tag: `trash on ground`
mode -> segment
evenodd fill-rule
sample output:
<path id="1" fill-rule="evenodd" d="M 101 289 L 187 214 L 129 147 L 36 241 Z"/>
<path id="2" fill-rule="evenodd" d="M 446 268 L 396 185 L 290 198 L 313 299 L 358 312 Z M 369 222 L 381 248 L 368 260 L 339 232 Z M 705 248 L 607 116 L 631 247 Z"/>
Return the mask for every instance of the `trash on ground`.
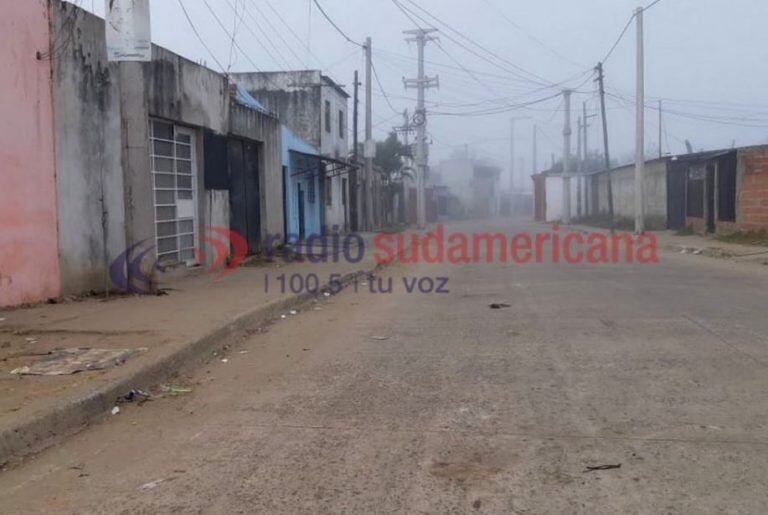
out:
<path id="1" fill-rule="evenodd" d="M 230 361 L 226 358 L 224 358 L 220 360 L 222 361 L 220 362 L 224 363 L 228 363 Z"/>
<path id="2" fill-rule="evenodd" d="M 138 491 L 143 492 L 149 491 L 155 489 L 163 483 L 175 480 L 175 477 L 171 477 L 167 478 L 161 479 L 146 483 L 142 485 L 137 488 Z"/>
<path id="3" fill-rule="evenodd" d="M 290 313 L 292 315 L 296 315 L 299 313 L 295 310 L 291 310 Z"/>
<path id="4" fill-rule="evenodd" d="M 282 316 L 281 314 L 281 319 L 286 319 L 287 317 L 284 313 Z"/>
<path id="5" fill-rule="evenodd" d="M 113 416 L 119 414 L 121 410 L 120 409 L 118 406 L 115 406 L 111 411 L 111 413 Z"/>
<path id="6" fill-rule="evenodd" d="M 135 402 L 142 403 L 147 401 L 151 399 L 151 394 L 137 389 L 132 389 L 126 394 L 121 397 L 116 401 L 119 403 L 131 403 Z"/>
<path id="7" fill-rule="evenodd" d="M 180 385 L 172 385 L 163 387 L 164 392 L 174 396 L 179 395 L 183 395 L 193 392 L 192 388 Z"/>
<path id="8" fill-rule="evenodd" d="M 509 308 L 512 306 L 511 305 L 504 303 L 493 303 L 488 306 L 492 309 L 498 309 Z"/>
<path id="9" fill-rule="evenodd" d="M 390 339 L 390 337 L 386 336 L 370 336 L 370 339 L 378 341 L 384 341 Z"/>
<path id="10" fill-rule="evenodd" d="M 591 466 L 587 466 L 583 472 L 586 473 L 596 471 L 600 471 L 616 469 L 620 469 L 623 464 L 606 464 L 608 465 Z"/>
<path id="11" fill-rule="evenodd" d="M 69 375 L 85 371 L 100 370 L 122 365 L 134 352 L 133 350 L 121 349 L 107 349 L 73 348 L 54 351 L 36 363 L 13 370 L 10 374 L 21 375 L 33 375 L 46 376 Z"/>
<path id="12" fill-rule="evenodd" d="M 326 297 L 330 297 L 332 295 L 328 292 L 324 292 L 324 296 Z"/>

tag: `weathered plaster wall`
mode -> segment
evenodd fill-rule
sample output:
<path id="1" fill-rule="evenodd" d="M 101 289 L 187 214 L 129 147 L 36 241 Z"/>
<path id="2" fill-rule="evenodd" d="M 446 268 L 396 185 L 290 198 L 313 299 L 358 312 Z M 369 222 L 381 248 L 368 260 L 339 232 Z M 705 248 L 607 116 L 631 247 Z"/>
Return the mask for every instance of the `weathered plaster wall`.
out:
<path id="1" fill-rule="evenodd" d="M 118 64 L 108 64 L 104 38 L 104 21 L 84 11 L 57 1 L 52 4 L 54 32 L 69 38 L 69 42 L 53 61 L 57 168 L 60 263 L 63 294 L 78 293 L 90 289 L 104 290 L 110 262 L 126 249 L 123 171 L 121 153 L 120 86 Z"/>
<path id="2" fill-rule="evenodd" d="M 348 218 L 349 214 L 348 209 L 348 200 L 346 207 L 343 202 L 344 195 L 349 193 L 348 185 L 349 181 L 347 175 L 340 175 L 333 177 L 326 177 L 325 180 L 329 182 L 331 186 L 325 186 L 331 189 L 331 203 L 324 202 L 325 206 L 325 224 L 330 231 L 334 231 L 334 227 L 338 227 L 338 232 L 344 232 L 348 225 Z M 344 183 L 348 192 L 344 193 Z"/>
<path id="3" fill-rule="evenodd" d="M 146 84 L 150 116 L 162 118 L 190 126 L 209 128 L 220 134 L 226 134 L 228 130 L 228 111 L 230 99 L 228 84 L 226 77 L 208 68 L 204 67 L 161 47 L 153 45 L 153 60 L 148 65 L 147 80 Z"/>
<path id="4" fill-rule="evenodd" d="M 644 207 L 646 223 L 654 228 L 664 228 L 658 226 L 662 225 L 666 228 L 667 212 L 667 160 L 663 159 L 646 162 L 644 188 Z M 634 206 L 634 164 L 614 169 L 611 173 L 613 194 L 614 213 L 617 218 L 633 219 L 635 211 Z M 608 214 L 607 189 L 607 175 L 603 173 L 597 176 L 599 181 L 599 208 L 601 214 Z"/>
<path id="5" fill-rule="evenodd" d="M 48 52 L 50 45 L 48 3 L 44 0 L 25 0 L 17 2 L 6 2 L 0 21 L 0 32 L 3 36 L 3 44 L 0 48 L 0 66 L 4 71 L 0 76 L 0 168 L 2 182 L 0 186 L 0 305 L 11 305 L 42 300 L 59 295 L 60 289 L 57 247 L 55 158 L 54 153 L 53 104 L 51 89 L 51 60 L 45 59 L 37 60 L 36 52 Z"/>
<path id="6" fill-rule="evenodd" d="M 321 76 L 320 71 L 304 71 L 251 73 L 238 73 L 232 75 L 232 80 L 241 85 L 268 110 L 276 114 L 282 123 L 288 127 L 298 136 L 319 149 L 321 145 Z"/>
<path id="7" fill-rule="evenodd" d="M 348 104 L 347 97 L 339 92 L 327 79 L 323 78 L 321 90 L 321 115 L 322 129 L 321 146 L 320 150 L 323 155 L 339 159 L 347 159 L 348 155 L 348 137 L 349 131 L 347 125 L 348 115 L 347 117 Z M 330 104 L 331 132 L 326 131 L 325 122 L 325 111 L 326 100 Z M 343 133 L 339 133 L 339 124 L 340 110 L 344 125 L 344 129 Z"/>

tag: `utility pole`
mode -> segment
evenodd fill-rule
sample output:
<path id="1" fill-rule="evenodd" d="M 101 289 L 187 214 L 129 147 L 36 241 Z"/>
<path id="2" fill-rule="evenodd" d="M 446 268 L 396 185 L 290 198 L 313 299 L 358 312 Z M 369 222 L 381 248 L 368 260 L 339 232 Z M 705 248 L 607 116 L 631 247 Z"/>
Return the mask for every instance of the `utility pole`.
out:
<path id="1" fill-rule="evenodd" d="M 532 174 L 538 174 L 537 153 L 538 155 L 537 141 L 538 127 L 534 123 L 533 128 L 533 137 L 532 160 Z"/>
<path id="2" fill-rule="evenodd" d="M 576 180 L 577 202 L 576 210 L 577 218 L 581 218 L 582 214 L 582 176 L 584 169 L 584 164 L 582 152 L 582 146 L 583 138 L 582 134 L 584 129 L 581 116 L 579 116 L 577 122 L 578 135 L 577 138 L 577 173 Z"/>
<path id="3" fill-rule="evenodd" d="M 355 69 L 354 76 L 354 89 L 353 112 L 353 162 L 356 164 L 359 158 L 358 143 L 359 104 L 359 72 Z"/>
<path id="4" fill-rule="evenodd" d="M 571 220 L 571 165 L 570 161 L 571 157 L 571 137 L 572 133 L 571 122 L 571 90 L 563 90 L 565 109 L 565 121 L 563 133 L 564 138 L 562 179 L 563 181 L 563 213 L 562 220 L 564 224 L 570 224 Z"/>
<path id="5" fill-rule="evenodd" d="M 354 76 L 353 122 L 353 149 L 352 158 L 355 169 L 354 176 L 354 180 L 351 184 L 354 189 L 354 215 L 352 218 L 352 224 L 354 232 L 360 230 L 363 225 L 361 221 L 363 215 L 361 209 L 363 202 L 362 191 L 363 179 L 360 172 L 359 161 L 359 89 L 360 84 L 359 80 L 359 72 L 355 69 Z"/>
<path id="6" fill-rule="evenodd" d="M 372 137 L 372 40 L 367 36 L 365 46 L 366 68 L 366 138 L 364 151 L 365 163 L 365 205 L 366 221 L 365 226 L 366 230 L 370 231 L 374 229 L 373 182 L 373 160 L 375 148 Z"/>
<path id="7" fill-rule="evenodd" d="M 515 187 L 515 141 L 514 143 L 515 135 L 515 119 L 511 117 L 510 122 L 510 194 L 512 197 Z"/>
<path id="8" fill-rule="evenodd" d="M 394 127 L 395 132 L 403 135 L 404 144 L 410 153 L 411 148 L 410 141 L 410 133 L 414 131 L 411 121 L 408 109 L 405 109 L 403 113 L 403 125 L 399 127 Z M 409 195 L 409 188 L 403 179 L 402 183 L 403 189 L 403 200 L 406 222 L 408 217 Z M 412 155 L 407 158 L 407 162 L 410 164 L 413 160 Z"/>
<path id="9" fill-rule="evenodd" d="M 663 158 L 663 101 L 659 99 L 658 103 L 659 119 L 658 118 L 659 132 L 658 136 L 659 138 L 659 158 Z"/>
<path id="10" fill-rule="evenodd" d="M 636 11 L 637 31 L 637 80 L 636 103 L 636 147 L 635 170 L 635 231 L 638 235 L 644 232 L 644 208 L 643 204 L 644 196 L 644 169 L 645 165 L 644 136 L 644 52 L 643 29 L 643 8 L 639 7 Z"/>
<path id="11" fill-rule="evenodd" d="M 609 220 L 611 232 L 613 232 L 615 228 L 613 196 L 611 169 L 607 120 L 606 111 L 605 97 L 604 76 L 603 63 L 599 62 L 596 68 L 598 73 L 599 91 L 600 95 L 603 133 L 604 147 L 605 169 L 607 177 L 607 196 L 608 202 Z"/>
<path id="12" fill-rule="evenodd" d="M 420 229 L 425 228 L 427 224 L 426 207 L 426 177 L 428 166 L 428 157 L 426 145 L 426 138 L 427 116 L 425 105 L 425 91 L 430 88 L 439 86 L 439 77 L 430 78 L 425 75 L 424 62 L 424 50 L 427 43 L 437 39 L 431 33 L 437 32 L 437 29 L 416 29 L 403 32 L 411 37 L 405 39 L 409 42 L 416 42 L 418 47 L 418 75 L 416 79 L 404 79 L 405 89 L 413 88 L 417 89 L 417 106 L 414 120 L 417 130 L 416 153 L 417 177 L 417 222 Z"/>

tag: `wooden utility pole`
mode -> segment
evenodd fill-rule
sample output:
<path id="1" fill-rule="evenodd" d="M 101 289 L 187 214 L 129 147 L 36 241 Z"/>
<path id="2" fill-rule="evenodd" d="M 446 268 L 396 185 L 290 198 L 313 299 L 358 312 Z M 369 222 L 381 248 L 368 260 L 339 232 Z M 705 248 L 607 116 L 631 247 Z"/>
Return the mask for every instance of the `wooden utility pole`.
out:
<path id="1" fill-rule="evenodd" d="M 355 69 L 354 76 L 353 118 L 353 145 L 352 158 L 355 169 L 353 177 L 355 179 L 349 184 L 354 189 L 349 196 L 354 199 L 351 203 L 354 207 L 352 218 L 352 231 L 359 231 L 363 227 L 362 220 L 363 215 L 362 211 L 363 201 L 363 179 L 359 165 L 359 87 L 361 84 L 359 81 L 359 72 Z"/>
<path id="2" fill-rule="evenodd" d="M 636 10 L 635 16 L 637 24 L 637 79 L 636 102 L 636 142 L 634 198 L 635 210 L 635 231 L 638 235 L 644 232 L 644 195 L 645 153 L 644 146 L 645 142 L 644 133 L 644 52 L 643 29 L 643 8 L 641 7 Z"/>
<path id="3" fill-rule="evenodd" d="M 604 76 L 603 63 L 599 62 L 596 68 L 598 75 L 599 89 L 601 104 L 601 109 L 603 133 L 604 147 L 605 169 L 607 177 L 607 194 L 609 217 L 609 224 L 612 233 L 615 228 L 614 212 L 611 167 L 609 148 L 609 142 L 607 121 L 606 110 L 605 97 Z"/>
<path id="4" fill-rule="evenodd" d="M 365 163 L 365 212 L 366 216 L 365 225 L 366 230 L 370 231 L 374 229 L 373 182 L 373 170 L 374 144 L 372 134 L 372 43 L 371 37 L 367 37 L 365 45 L 366 69 L 366 138 L 364 151 Z"/>
<path id="5" fill-rule="evenodd" d="M 571 122 L 571 100 L 572 90 L 563 90 L 565 109 L 565 118 L 563 134 L 564 138 L 562 179 L 563 181 L 563 209 L 562 220 L 564 224 L 570 224 L 571 220 L 571 140 L 572 133 Z"/>

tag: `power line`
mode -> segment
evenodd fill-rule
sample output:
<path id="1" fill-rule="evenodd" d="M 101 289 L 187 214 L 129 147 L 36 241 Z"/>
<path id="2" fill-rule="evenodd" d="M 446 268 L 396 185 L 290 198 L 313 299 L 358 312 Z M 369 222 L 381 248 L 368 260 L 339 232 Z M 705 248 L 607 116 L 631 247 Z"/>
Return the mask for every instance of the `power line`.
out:
<path id="1" fill-rule="evenodd" d="M 247 6 L 244 6 L 244 12 L 254 23 L 261 34 L 268 42 L 274 51 L 274 55 L 262 40 L 254 31 L 249 24 L 245 24 L 246 28 L 251 34 L 261 47 L 278 67 L 284 70 L 292 68 L 290 63 L 261 26 L 255 16 L 248 10 Z M 226 0 L 228 4 L 232 7 L 230 1 Z M 280 58 L 280 62 L 275 56 L 275 54 Z"/>
<path id="2" fill-rule="evenodd" d="M 617 39 L 612 46 L 604 58 L 599 62 L 605 63 L 611 56 L 621 41 L 631 25 L 636 15 L 634 12 L 630 17 L 627 23 Z"/>
<path id="3" fill-rule="evenodd" d="M 318 64 L 325 68 L 322 61 L 314 54 L 309 46 L 305 41 L 301 39 L 291 26 L 286 21 L 283 17 L 279 12 L 272 4 L 269 0 L 265 0 L 266 4 L 269 8 L 277 17 L 286 28 L 299 43 L 307 52 L 309 56 L 313 57 Z"/>
<path id="4" fill-rule="evenodd" d="M 276 29 L 270 20 L 269 16 L 266 16 L 257 3 L 251 0 L 250 4 L 254 7 L 264 20 L 272 31 L 274 32 L 283 44 L 293 56 L 299 64 L 305 68 L 307 68 L 306 63 L 298 55 L 288 43 L 285 39 L 280 31 Z"/>
<path id="5" fill-rule="evenodd" d="M 578 68 L 583 68 L 583 65 L 565 56 L 553 48 L 547 45 L 542 41 L 531 34 L 520 25 L 514 21 L 500 8 L 490 0 L 484 0 L 482 1 L 496 11 L 506 22 L 515 28 L 537 44 L 544 49 L 548 51 L 553 55 L 568 63 L 577 67 Z"/>
<path id="6" fill-rule="evenodd" d="M 448 39 L 461 46 L 481 58 L 498 67 L 504 68 L 499 66 L 498 62 L 504 63 L 521 72 L 535 78 L 536 80 L 524 77 L 524 79 L 539 85 L 552 86 L 551 81 L 525 69 L 509 60 L 500 56 L 464 34 L 447 23 L 438 18 L 426 9 L 420 6 L 413 0 L 404 0 L 424 13 L 429 17 L 445 27 L 451 32 L 455 34 L 462 39 L 470 43 L 498 61 L 490 60 L 472 51 L 449 35 L 445 34 Z M 408 9 L 412 14 L 426 22 L 421 16 Z"/>
<path id="7" fill-rule="evenodd" d="M 433 111 L 431 114 L 442 116 L 484 116 L 494 114 L 499 114 L 541 103 L 561 96 L 561 93 L 559 93 L 535 100 L 514 105 L 508 105 L 498 108 L 491 108 L 483 110 L 460 112 L 439 112 Z"/>
<path id="8" fill-rule="evenodd" d="M 376 81 L 390 109 L 399 116 L 403 113 L 395 109 L 390 100 L 389 97 L 384 89 L 380 79 L 377 71 L 375 65 L 371 61 L 371 67 Z"/>
<path id="9" fill-rule="evenodd" d="M 190 16 L 182 2 L 182 0 L 178 0 L 179 5 L 183 11 L 186 18 L 189 24 L 197 38 L 202 45 L 207 51 L 220 68 L 222 72 L 226 73 L 225 68 L 208 46 L 203 39 L 194 24 Z"/>
<path id="10" fill-rule="evenodd" d="M 330 17 L 323 8 L 320 4 L 318 0 L 313 0 L 313 2 L 327 21 L 335 28 L 337 32 L 341 35 L 350 43 L 354 44 L 358 46 L 363 47 L 363 45 L 353 40 L 345 33 L 339 27 Z"/>

